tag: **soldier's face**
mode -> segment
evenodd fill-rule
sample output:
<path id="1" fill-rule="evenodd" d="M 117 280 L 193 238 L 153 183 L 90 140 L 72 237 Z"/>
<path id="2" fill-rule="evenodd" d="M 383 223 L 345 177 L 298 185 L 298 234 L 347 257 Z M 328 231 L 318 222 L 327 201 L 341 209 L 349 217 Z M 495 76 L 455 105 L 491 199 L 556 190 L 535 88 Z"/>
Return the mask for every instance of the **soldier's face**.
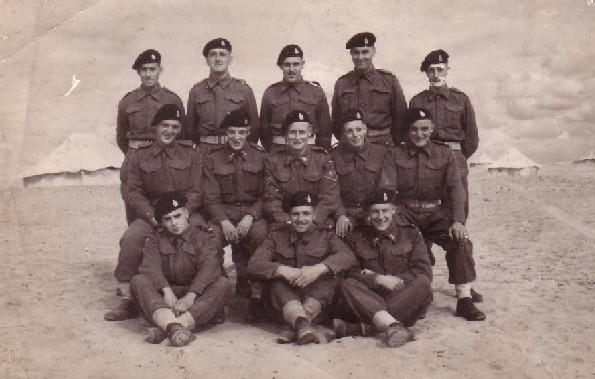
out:
<path id="1" fill-rule="evenodd" d="M 307 122 L 295 122 L 290 124 L 287 131 L 286 138 L 287 142 L 291 149 L 295 151 L 300 151 L 304 149 L 307 145 L 308 139 L 312 134 L 312 126 Z"/>
<path id="2" fill-rule="evenodd" d="M 395 213 L 395 209 L 394 205 L 390 204 L 374 204 L 369 207 L 368 212 L 369 219 L 371 224 L 376 230 L 383 231 L 388 229 L 392 221 L 393 217 Z"/>
<path id="3" fill-rule="evenodd" d="M 366 70 L 372 67 L 373 62 L 373 58 L 375 54 L 375 47 L 353 47 L 350 51 L 355 70 Z"/>
<path id="4" fill-rule="evenodd" d="M 415 146 L 419 147 L 423 147 L 428 144 L 431 135 L 433 131 L 433 123 L 429 120 L 420 120 L 415 122 L 410 126 L 408 131 L 409 137 L 411 141 Z"/>
<path id="5" fill-rule="evenodd" d="M 301 57 L 288 57 L 282 62 L 281 69 L 283 73 L 283 77 L 284 81 L 289 82 L 294 82 L 298 81 L 301 77 L 301 72 L 303 68 L 305 63 Z"/>
<path id="6" fill-rule="evenodd" d="M 206 62 L 210 69 L 211 73 L 223 73 L 227 72 L 232 59 L 229 51 L 223 48 L 219 48 L 215 49 L 211 49 L 208 53 L 206 58 Z"/>
<path id="7" fill-rule="evenodd" d="M 176 138 L 179 134 L 181 130 L 181 125 L 180 121 L 176 120 L 163 120 L 157 127 L 156 133 L 157 137 L 156 141 L 162 145 L 168 145 L 174 142 Z"/>
<path id="8" fill-rule="evenodd" d="M 186 231 L 189 225 L 189 214 L 188 210 L 184 206 L 167 214 L 162 217 L 161 223 L 164 228 L 171 234 L 175 235 L 179 235 Z"/>
<path id="9" fill-rule="evenodd" d="M 250 128 L 244 127 L 235 127 L 231 126 L 226 129 L 227 142 L 231 148 L 235 151 L 239 151 L 245 146 L 247 138 L 250 132 Z"/>
<path id="10" fill-rule="evenodd" d="M 138 68 L 137 72 L 141 80 L 142 86 L 146 88 L 151 88 L 157 85 L 159 81 L 159 77 L 162 71 L 162 68 L 159 63 L 147 63 L 142 65 Z"/>
<path id="11" fill-rule="evenodd" d="M 445 63 L 439 63 L 435 64 L 430 64 L 426 71 L 426 74 L 429 80 L 431 86 L 438 86 L 436 87 L 442 86 L 446 84 L 446 79 L 448 74 L 449 66 Z"/>
<path id="12" fill-rule="evenodd" d="M 365 138 L 367 134 L 367 128 L 364 122 L 360 120 L 355 120 L 349 122 L 344 125 L 344 134 L 349 145 L 355 148 L 359 148 L 363 146 L 365 141 Z"/>
<path id="13" fill-rule="evenodd" d="M 314 207 L 310 206 L 296 206 L 291 209 L 289 213 L 291 224 L 295 231 L 299 233 L 304 233 L 308 231 L 312 226 L 314 218 Z"/>

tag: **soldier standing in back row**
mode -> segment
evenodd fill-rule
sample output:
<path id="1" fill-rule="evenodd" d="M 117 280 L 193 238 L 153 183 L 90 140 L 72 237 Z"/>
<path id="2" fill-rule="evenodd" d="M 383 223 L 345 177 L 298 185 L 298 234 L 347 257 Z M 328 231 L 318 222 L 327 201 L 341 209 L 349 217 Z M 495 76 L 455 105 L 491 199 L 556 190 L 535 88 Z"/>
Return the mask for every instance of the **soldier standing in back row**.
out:
<path id="1" fill-rule="evenodd" d="M 376 52 L 374 45 L 376 38 L 371 32 L 357 33 L 347 42 L 346 47 L 350 52 L 354 65 L 354 69 L 338 79 L 335 85 L 332 103 L 332 112 L 333 132 L 337 140 L 341 138 L 342 125 L 341 121 L 346 112 L 350 109 L 359 109 L 367 115 L 368 139 L 375 142 L 381 142 L 391 146 L 402 140 L 402 124 L 407 105 L 402 89 L 395 75 L 386 70 L 376 69 L 373 64 L 373 58 Z"/>
<path id="2" fill-rule="evenodd" d="M 283 73 L 283 80 L 268 87 L 264 92 L 260 112 L 260 124 L 262 132 L 261 139 L 263 146 L 270 153 L 286 147 L 285 137 L 282 131 L 282 125 L 288 113 L 293 110 L 301 110 L 307 112 L 312 122 L 314 136 L 309 139 L 309 144 L 314 144 L 327 150 L 330 149 L 332 136 L 329 110 L 325 93 L 317 82 L 304 81 L 301 72 L 304 67 L 303 52 L 299 45 L 292 44 L 284 47 L 278 56 L 277 64 Z"/>
<path id="3" fill-rule="evenodd" d="M 435 129 L 431 139 L 444 142 L 454 151 L 466 196 L 465 215 L 469 215 L 469 194 L 467 177 L 469 172 L 467 161 L 477 150 L 479 139 L 474 110 L 468 96 L 460 90 L 447 86 L 446 78 L 449 70 L 448 61 L 449 55 L 443 50 L 439 49 L 429 53 L 421 64 L 420 70 L 426 74 L 430 83 L 430 88 L 414 96 L 410 101 L 410 107 L 425 108 L 432 114 Z"/>
<path id="4" fill-rule="evenodd" d="M 118 105 L 116 139 L 118 146 L 125 155 L 121 168 L 121 194 L 124 201 L 127 221 L 129 225 L 136 219 L 136 215 L 129 202 L 126 186 L 129 167 L 130 154 L 142 143 L 155 140 L 155 126 L 150 124 L 158 109 L 165 104 L 175 104 L 181 111 L 183 116 L 184 111 L 183 102 L 175 93 L 159 84 L 159 78 L 163 70 L 160 53 L 153 49 L 147 49 L 139 55 L 132 66 L 139 76 L 141 81 L 141 86 L 125 95 Z M 185 128 L 185 123 L 182 116 L 182 129 L 178 138 L 182 140 L 188 138 Z"/>
<path id="5" fill-rule="evenodd" d="M 189 93 L 187 112 L 187 123 L 193 141 L 201 146 L 201 153 L 205 154 L 216 146 L 225 144 L 226 137 L 220 134 L 220 125 L 224 117 L 232 110 L 243 108 L 250 114 L 251 122 L 251 131 L 248 141 L 254 143 L 258 142 L 260 134 L 258 115 L 256 103 L 252 89 L 241 79 L 232 78 L 229 73 L 228 68 L 232 60 L 232 47 L 228 39 L 218 38 L 208 42 L 203 49 L 203 55 L 210 70 L 210 76 L 195 84 Z"/>

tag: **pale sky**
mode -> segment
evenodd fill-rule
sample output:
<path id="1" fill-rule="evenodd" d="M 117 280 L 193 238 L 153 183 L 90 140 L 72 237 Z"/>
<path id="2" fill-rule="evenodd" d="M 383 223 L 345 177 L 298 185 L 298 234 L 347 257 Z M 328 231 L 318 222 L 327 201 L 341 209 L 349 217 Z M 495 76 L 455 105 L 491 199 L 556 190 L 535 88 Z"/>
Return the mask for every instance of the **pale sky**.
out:
<path id="1" fill-rule="evenodd" d="M 291 1 L 126 1 L 110 0 L 21 2 L 3 1 L 0 18 L 0 105 L 2 120 L 0 158 L 8 163 L 3 175 L 13 175 L 47 155 L 74 131 L 95 132 L 114 143 L 117 102 L 127 93 L 139 85 L 138 75 L 130 67 L 138 54 L 149 47 L 161 51 L 164 69 L 160 83 L 176 92 L 185 102 L 191 86 L 209 74 L 201 53 L 203 45 L 212 38 L 225 37 L 233 44 L 234 62 L 230 69 L 232 76 L 246 80 L 252 86 L 259 106 L 264 88 L 281 79 L 281 71 L 274 65 L 280 49 L 286 44 L 297 43 L 304 49 L 306 63 L 304 77 L 321 83 L 330 101 L 335 80 L 353 67 L 344 42 L 357 32 L 370 31 L 377 36 L 375 66 L 393 72 L 399 78 L 407 100 L 427 87 L 427 79 L 419 70 L 420 63 L 429 51 L 440 48 L 450 53 L 449 85 L 461 89 L 470 96 L 477 115 L 480 137 L 480 150 L 495 159 L 510 146 L 516 147 L 533 160 L 542 163 L 577 159 L 595 148 L 595 48 L 592 40 L 595 30 L 595 6 L 591 0 L 500 1 L 496 2 L 462 1 Z M 63 96 L 71 87 L 73 74 L 82 82 L 67 96 Z"/>

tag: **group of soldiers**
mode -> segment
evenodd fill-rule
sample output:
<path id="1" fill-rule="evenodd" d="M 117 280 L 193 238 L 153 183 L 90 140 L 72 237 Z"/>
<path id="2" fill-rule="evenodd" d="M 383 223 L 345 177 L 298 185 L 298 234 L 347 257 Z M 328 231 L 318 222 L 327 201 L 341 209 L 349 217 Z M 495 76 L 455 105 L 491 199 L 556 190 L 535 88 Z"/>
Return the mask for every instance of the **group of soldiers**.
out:
<path id="1" fill-rule="evenodd" d="M 129 226 L 122 236 L 115 275 L 122 300 L 119 306 L 105 314 L 105 320 L 116 321 L 143 315 L 151 324 L 146 341 L 157 344 L 168 338 L 173 346 L 186 346 L 195 336 L 195 327 L 225 321 L 224 306 L 234 290 L 223 267 L 223 247 L 230 244 L 236 271 L 235 293 L 248 299 L 245 320 L 254 322 L 272 317 L 282 318 L 288 326 L 277 342 L 304 344 L 319 342 L 313 323 L 331 323 L 335 337 L 381 335 L 388 346 L 400 346 L 414 338 L 410 326 L 425 315 L 432 298 L 433 242 L 445 249 L 450 283 L 454 284 L 457 298 L 456 315 L 471 321 L 483 321 L 486 315 L 473 304 L 483 299 L 471 286 L 476 277 L 471 243 L 465 225 L 468 214 L 467 160 L 478 148 L 478 135 L 473 108 L 466 94 L 446 84 L 449 54 L 442 50 L 431 51 L 420 65 L 431 86 L 411 99 L 408 107 L 396 75 L 373 66 L 375 35 L 367 32 L 355 34 L 346 44 L 355 68 L 336 81 L 330 112 L 326 96 L 318 83 L 305 81 L 301 73 L 305 63 L 302 49 L 296 45 L 285 45 L 276 60 L 284 79 L 265 89 L 259 116 L 253 91 L 243 80 L 232 78 L 228 69 L 232 59 L 232 45 L 221 37 L 206 43 L 202 51 L 211 74 L 190 89 L 186 111 L 179 96 L 158 83 L 162 69 L 160 53 L 152 49 L 141 52 L 132 67 L 140 76 L 141 86 L 125 96 L 118 105 L 117 142 L 125 156 L 121 171 L 121 190 Z M 331 148 L 333 134 L 339 144 Z"/>

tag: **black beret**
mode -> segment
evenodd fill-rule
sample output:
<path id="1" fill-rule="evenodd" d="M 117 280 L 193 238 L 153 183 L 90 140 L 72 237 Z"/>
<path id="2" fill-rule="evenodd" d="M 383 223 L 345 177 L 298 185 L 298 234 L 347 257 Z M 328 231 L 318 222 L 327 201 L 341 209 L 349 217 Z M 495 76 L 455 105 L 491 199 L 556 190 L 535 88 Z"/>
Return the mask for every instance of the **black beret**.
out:
<path id="1" fill-rule="evenodd" d="M 306 122 L 311 123 L 310 119 L 307 112 L 300 110 L 293 110 L 287 114 L 282 126 L 282 133 L 285 135 L 289 126 L 290 125 L 295 122 Z"/>
<path id="2" fill-rule="evenodd" d="M 316 206 L 317 202 L 317 197 L 313 193 L 306 191 L 298 191 L 285 197 L 282 206 L 284 211 L 287 213 L 294 207 L 301 206 Z"/>
<path id="3" fill-rule="evenodd" d="M 232 47 L 230 43 L 227 39 L 221 38 L 217 38 L 208 42 L 204 47 L 202 52 L 204 57 L 207 57 L 211 49 L 220 48 L 226 49 L 230 52 L 232 51 Z"/>
<path id="4" fill-rule="evenodd" d="M 161 63 L 161 57 L 160 53 L 156 50 L 152 49 L 148 49 L 148 50 L 143 51 L 136 59 L 133 65 L 132 64 L 132 69 L 137 70 L 139 69 L 141 65 L 149 63 Z"/>
<path id="5" fill-rule="evenodd" d="M 363 202 L 363 206 L 367 208 L 373 205 L 380 204 L 393 204 L 395 199 L 395 192 L 384 188 L 376 188 L 370 191 L 368 195 Z"/>
<path id="6" fill-rule="evenodd" d="M 229 127 L 249 127 L 251 119 L 249 113 L 243 108 L 238 108 L 240 109 L 233 110 L 227 113 L 225 117 L 224 117 L 220 126 L 220 130 Z"/>
<path id="7" fill-rule="evenodd" d="M 342 116 L 341 121 L 343 125 L 349 122 L 359 120 L 363 121 L 365 124 L 365 115 L 362 111 L 357 109 L 351 108 Z"/>
<path id="8" fill-rule="evenodd" d="M 165 104 L 159 108 L 154 117 L 152 121 L 151 125 L 154 126 L 158 125 L 161 121 L 166 120 L 176 120 L 181 121 L 182 117 L 182 113 L 180 109 L 174 104 Z"/>
<path id="9" fill-rule="evenodd" d="M 423 108 L 417 108 L 413 107 L 415 108 L 409 108 L 406 113 L 405 117 L 406 123 L 407 126 L 411 126 L 414 122 L 421 120 L 428 120 L 433 121 L 432 117 L 430 113 L 427 109 Z"/>
<path id="10" fill-rule="evenodd" d="M 448 63 L 449 54 L 444 51 L 445 50 L 439 49 L 429 53 L 421 64 L 420 71 L 425 72 L 429 66 L 429 65 L 433 64 L 444 63 Z"/>
<path id="11" fill-rule="evenodd" d="M 301 48 L 297 45 L 295 44 L 289 44 L 291 45 L 286 45 L 281 51 L 278 57 L 277 62 L 277 66 L 281 66 L 282 65 L 284 60 L 289 57 L 298 57 L 303 58 L 303 52 Z"/>
<path id="12" fill-rule="evenodd" d="M 162 218 L 166 215 L 176 210 L 185 206 L 187 202 L 186 196 L 180 193 L 176 192 L 169 192 L 159 197 L 155 205 L 154 211 L 154 215 L 157 222 L 161 222 Z"/>
<path id="13" fill-rule="evenodd" d="M 350 38 L 346 44 L 346 49 L 351 49 L 357 47 L 373 47 L 376 40 L 376 38 L 373 33 L 367 32 L 363 32 L 357 34 Z"/>

